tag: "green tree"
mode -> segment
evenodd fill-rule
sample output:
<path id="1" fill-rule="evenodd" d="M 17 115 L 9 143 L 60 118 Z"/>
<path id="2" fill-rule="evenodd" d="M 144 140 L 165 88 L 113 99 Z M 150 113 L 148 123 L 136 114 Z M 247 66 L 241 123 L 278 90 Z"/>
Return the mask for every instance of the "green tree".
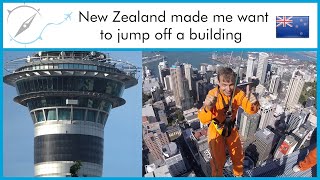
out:
<path id="1" fill-rule="evenodd" d="M 169 116 L 167 120 L 168 120 L 168 126 L 172 126 L 174 121 L 173 117 Z"/>
<path id="2" fill-rule="evenodd" d="M 303 89 L 301 93 L 301 95 L 299 99 L 299 102 L 304 105 L 306 103 L 307 99 L 307 98 L 312 96 L 316 98 L 316 86 L 317 86 L 315 82 L 306 82 L 304 85 Z M 308 87 L 308 92 L 307 90 Z"/>
<path id="3" fill-rule="evenodd" d="M 143 102 L 143 104 L 151 98 L 153 97 L 151 95 L 143 94 L 145 93 L 142 94 L 143 100 L 142 104 Z"/>
<path id="4" fill-rule="evenodd" d="M 71 177 L 78 177 L 78 171 L 81 169 L 82 165 L 81 161 L 77 160 L 78 161 L 74 161 L 74 163 L 70 168 Z"/>
<path id="5" fill-rule="evenodd" d="M 184 119 L 183 112 L 179 109 L 175 111 L 175 113 L 179 122 L 183 121 Z"/>

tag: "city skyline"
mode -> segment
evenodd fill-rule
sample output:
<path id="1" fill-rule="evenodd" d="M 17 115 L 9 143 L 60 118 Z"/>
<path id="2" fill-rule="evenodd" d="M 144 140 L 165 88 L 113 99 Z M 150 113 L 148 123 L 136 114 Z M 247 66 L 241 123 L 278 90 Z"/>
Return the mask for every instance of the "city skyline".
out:
<path id="1" fill-rule="evenodd" d="M 253 167 L 259 167 L 266 163 L 276 162 L 280 158 L 284 156 L 275 156 L 279 149 L 287 146 L 280 143 L 284 142 L 291 143 L 293 138 L 298 144 L 293 145 L 287 156 L 294 152 L 314 147 L 315 143 L 312 139 L 317 128 L 316 121 L 317 116 L 316 109 L 316 52 L 246 52 L 236 51 L 186 52 L 161 51 L 157 52 L 147 52 L 143 54 L 143 71 L 143 96 L 144 103 L 142 117 L 151 127 L 155 122 L 159 125 L 157 131 L 166 133 L 170 138 L 175 131 L 176 137 L 169 140 L 178 144 L 188 171 L 178 175 L 170 171 L 166 171 L 162 168 L 169 165 L 165 163 L 157 163 L 152 160 L 152 155 L 148 154 L 148 146 L 144 147 L 143 154 L 145 167 L 150 167 L 145 164 L 152 165 L 153 169 L 145 169 L 146 176 L 150 176 L 150 172 L 157 172 L 152 175 L 158 177 L 162 175 L 181 176 L 209 176 L 208 145 L 204 146 L 203 142 L 207 142 L 206 132 L 207 126 L 201 124 L 197 118 L 197 108 L 201 107 L 204 100 L 209 90 L 218 84 L 217 73 L 219 67 L 226 66 L 230 67 L 237 73 L 241 84 L 251 80 L 254 85 L 252 90 L 257 96 L 261 106 L 257 114 L 249 115 L 242 111 L 238 111 L 236 123 L 239 130 L 240 138 L 245 154 L 245 176 L 261 176 Z M 189 90 L 190 98 L 194 100 L 191 107 L 185 109 L 181 104 L 185 97 L 178 94 L 179 89 Z M 159 108 L 154 104 L 162 104 L 167 115 L 166 124 L 157 115 Z M 232 176 L 232 161 L 225 163 L 224 176 Z M 292 170 L 284 173 L 274 176 L 297 176 Z M 149 91 L 150 87 L 156 87 L 157 91 Z M 175 81 L 177 75 L 181 79 L 180 83 Z M 179 67 L 179 73 L 171 70 L 176 68 Z M 312 173 L 305 173 L 306 177 Z M 170 68 L 170 74 L 166 70 Z M 302 111 L 304 115 L 299 115 Z M 154 113 L 154 117 L 149 115 Z"/>

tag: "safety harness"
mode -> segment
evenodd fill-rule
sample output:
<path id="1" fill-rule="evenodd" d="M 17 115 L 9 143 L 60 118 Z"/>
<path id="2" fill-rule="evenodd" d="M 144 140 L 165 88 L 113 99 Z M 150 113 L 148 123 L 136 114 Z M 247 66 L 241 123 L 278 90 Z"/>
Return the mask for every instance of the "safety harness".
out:
<path id="1" fill-rule="evenodd" d="M 232 121 L 232 102 L 233 98 L 232 97 L 227 105 L 226 101 L 220 91 L 219 93 L 222 98 L 222 102 L 224 107 L 225 118 L 226 117 L 225 121 L 221 123 L 215 118 L 214 118 L 212 122 L 213 122 L 215 127 L 219 134 L 223 135 L 221 136 L 229 137 L 231 135 L 231 131 L 234 127 L 235 123 L 235 121 Z"/>

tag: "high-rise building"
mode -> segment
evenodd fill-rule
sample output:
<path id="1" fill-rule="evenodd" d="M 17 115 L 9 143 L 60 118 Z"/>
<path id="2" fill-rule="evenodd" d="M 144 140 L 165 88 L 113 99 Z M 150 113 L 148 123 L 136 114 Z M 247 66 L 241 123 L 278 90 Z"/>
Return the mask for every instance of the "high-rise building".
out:
<path id="1" fill-rule="evenodd" d="M 182 133 L 182 131 L 180 127 L 181 126 L 169 126 L 166 131 L 166 132 L 168 136 L 170 141 L 173 141 L 180 137 Z"/>
<path id="2" fill-rule="evenodd" d="M 161 69 L 160 72 L 159 78 L 163 79 L 162 80 L 162 84 L 161 82 L 162 86 L 164 86 L 164 78 L 168 75 L 170 75 L 170 69 L 168 68 L 163 68 L 165 69 Z"/>
<path id="3" fill-rule="evenodd" d="M 308 119 L 310 112 L 306 109 L 302 109 L 300 110 L 299 110 L 293 113 L 290 117 L 287 122 L 288 127 L 287 131 L 290 132 L 294 130 L 299 127 Z"/>
<path id="4" fill-rule="evenodd" d="M 278 75 L 273 75 L 271 78 L 271 80 L 269 88 L 269 92 L 275 95 L 279 94 L 278 93 L 279 86 L 280 80 L 280 76 Z"/>
<path id="5" fill-rule="evenodd" d="M 308 107 L 315 106 L 316 102 L 316 101 L 315 97 L 311 96 L 312 97 L 308 97 L 305 105 L 306 109 Z"/>
<path id="6" fill-rule="evenodd" d="M 253 143 L 256 147 L 257 152 L 258 156 L 258 162 L 257 162 L 259 165 L 263 163 L 266 159 L 268 159 L 273 146 L 275 134 L 273 132 L 266 128 L 265 127 L 264 129 L 257 131 L 255 135 L 256 140 Z"/>
<path id="7" fill-rule="evenodd" d="M 242 80 L 243 80 L 244 71 L 244 67 L 245 66 L 241 65 L 239 71 L 239 79 Z"/>
<path id="8" fill-rule="evenodd" d="M 207 134 L 207 129 L 199 129 L 193 132 L 192 140 L 195 142 L 196 148 L 199 152 L 208 149 Z"/>
<path id="9" fill-rule="evenodd" d="M 172 85 L 172 80 L 170 75 L 168 75 L 164 77 L 164 82 L 165 90 L 169 91 L 173 90 L 171 89 L 172 87 L 171 83 Z"/>
<path id="10" fill-rule="evenodd" d="M 284 67 L 280 65 L 276 67 L 278 68 L 277 69 L 276 74 L 280 76 L 280 78 L 282 78 L 283 74 L 285 71 L 284 72 Z"/>
<path id="11" fill-rule="evenodd" d="M 162 166 L 158 167 L 157 168 L 155 164 L 150 164 L 152 165 L 146 165 L 145 170 L 146 168 L 146 175 L 145 173 L 144 177 L 172 177 L 172 175 L 171 175 L 167 166 L 167 165 Z"/>
<path id="12" fill-rule="evenodd" d="M 161 89 L 159 87 L 155 86 L 156 87 L 152 87 L 150 90 L 153 101 L 160 101 L 161 99 Z"/>
<path id="13" fill-rule="evenodd" d="M 193 81 L 192 77 L 193 73 L 193 69 L 191 64 L 183 64 L 184 68 L 185 76 L 188 81 L 189 89 L 190 90 L 192 90 L 192 79 Z"/>
<path id="14" fill-rule="evenodd" d="M 264 93 L 265 95 L 266 90 L 265 86 L 261 84 L 260 84 L 256 86 L 255 91 L 258 95 L 258 99 L 261 99 L 259 98 L 263 97 Z"/>
<path id="15" fill-rule="evenodd" d="M 200 74 L 205 74 L 207 70 L 206 71 L 206 66 L 208 65 L 201 63 L 200 66 Z"/>
<path id="16" fill-rule="evenodd" d="M 202 170 L 206 177 L 211 177 L 212 175 L 211 167 L 210 162 L 210 161 L 212 158 L 211 154 L 210 153 L 209 149 L 205 149 L 207 150 L 204 150 L 199 153 L 200 165 Z"/>
<path id="17" fill-rule="evenodd" d="M 164 159 L 167 166 L 171 175 L 174 176 L 178 176 L 183 174 L 187 172 L 187 169 L 185 163 L 179 150 L 176 144 L 177 143 L 171 142 L 170 143 L 165 145 L 162 147 Z"/>
<path id="18" fill-rule="evenodd" d="M 300 71 L 295 71 L 293 74 L 292 78 L 291 78 L 287 92 L 284 103 L 287 110 L 288 109 L 295 107 L 298 103 L 301 93 L 302 92 L 305 81 L 304 82 L 303 76 Z"/>
<path id="19" fill-rule="evenodd" d="M 254 61 L 256 61 L 258 57 L 257 58 L 258 54 L 256 53 L 248 53 L 247 68 L 246 76 L 246 80 L 248 80 L 248 78 L 254 76 Z"/>
<path id="20" fill-rule="evenodd" d="M 158 109 L 157 114 L 159 118 L 160 122 L 162 122 L 167 125 L 168 125 L 168 118 L 166 117 L 168 117 L 164 110 L 159 110 Z"/>
<path id="21" fill-rule="evenodd" d="M 144 78 L 148 78 L 153 77 L 153 76 L 150 69 L 149 70 L 147 66 L 145 66 L 144 70 L 144 74 L 145 74 Z"/>
<path id="22" fill-rule="evenodd" d="M 275 127 L 275 120 L 274 115 L 276 108 L 275 104 L 273 104 L 269 102 L 261 102 L 261 105 L 259 109 L 259 113 L 261 116 L 259 125 L 259 129 L 263 129 L 269 125 L 273 127 Z"/>
<path id="23" fill-rule="evenodd" d="M 159 88 L 160 90 L 160 85 L 157 79 L 158 78 L 155 78 L 151 76 L 147 77 L 143 80 L 143 88 L 142 86 L 143 92 L 144 94 L 148 94 L 151 95 L 151 90 L 154 88 Z"/>
<path id="24" fill-rule="evenodd" d="M 176 107 L 177 107 L 183 110 L 191 108 L 193 104 L 192 99 L 190 95 L 188 80 L 185 77 L 183 72 L 182 65 L 178 63 L 177 63 L 170 68 L 170 73 L 172 80 L 172 88 L 175 99 Z"/>
<path id="25" fill-rule="evenodd" d="M 196 82 L 196 98 L 198 105 L 202 106 L 203 103 L 205 99 L 207 94 L 210 90 L 214 88 L 214 85 L 209 83 L 208 82 L 203 80 L 200 80 Z"/>
<path id="26" fill-rule="evenodd" d="M 295 149 L 296 150 L 304 147 L 304 145 L 306 141 L 311 139 L 311 136 L 315 128 L 315 127 L 312 126 L 310 122 L 307 121 L 307 122 L 301 125 L 300 127 L 293 131 L 293 134 L 298 143 Z"/>
<path id="27" fill-rule="evenodd" d="M 157 121 L 156 117 L 155 112 L 151 104 L 147 104 L 143 106 L 142 109 L 142 116 L 146 116 L 148 119 L 148 120 L 150 123 L 157 122 Z"/>
<path id="28" fill-rule="evenodd" d="M 195 129 L 199 129 L 200 127 L 200 122 L 198 118 L 198 109 L 196 108 L 193 108 L 183 111 L 183 115 L 185 118 L 186 123 L 195 130 Z"/>
<path id="29" fill-rule="evenodd" d="M 310 112 L 308 119 L 306 120 L 309 122 L 310 122 L 313 127 L 317 127 L 317 109 L 314 107 L 309 107 L 304 109 Z"/>
<path id="30" fill-rule="evenodd" d="M 143 135 L 143 139 L 150 152 L 153 157 L 153 158 L 158 165 L 163 163 L 164 161 L 164 159 L 162 155 L 162 146 L 169 144 L 169 140 L 166 134 L 162 132 L 158 128 L 158 130 L 151 132 L 146 133 Z"/>
<path id="31" fill-rule="evenodd" d="M 274 158 L 275 159 L 277 159 L 289 154 L 290 154 L 294 151 L 296 146 L 297 146 L 298 142 L 295 140 L 294 136 L 290 135 L 289 135 L 285 137 L 285 139 L 278 148 L 275 153 Z"/>
<path id="32" fill-rule="evenodd" d="M 240 138 L 243 143 L 246 146 L 254 141 L 254 135 L 257 129 L 259 124 L 260 116 L 258 113 L 250 115 L 245 112 L 243 112 L 242 114 L 241 112 L 241 117 L 239 130 Z"/>
<path id="33" fill-rule="evenodd" d="M 164 82 L 163 79 L 166 75 L 170 75 L 169 74 L 168 67 L 168 65 L 167 61 L 162 60 L 164 61 L 159 62 L 158 66 L 159 76 L 160 81 L 163 86 Z M 167 71 L 167 74 L 166 73 L 166 71 L 162 71 L 167 69 L 168 73 Z"/>
<path id="34" fill-rule="evenodd" d="M 271 69 L 271 65 L 269 62 L 267 65 L 266 77 L 265 84 L 268 88 L 269 87 L 271 79 L 272 72 Z"/>
<path id="35" fill-rule="evenodd" d="M 113 60 L 107 55 L 99 52 L 81 51 L 66 51 L 62 52 L 54 51 L 40 52 L 24 58 L 8 62 L 6 69 L 12 72 L 4 77 L 4 82 L 17 88 L 18 96 L 13 99 L 20 104 L 29 108 L 30 113 L 34 126 L 34 154 L 35 176 L 68 176 L 71 167 L 75 161 L 81 161 L 82 165 L 81 170 L 78 174 L 80 176 L 101 176 L 103 167 L 104 128 L 111 108 L 114 108 L 125 104 L 125 100 L 121 98 L 124 89 L 136 85 L 138 81 L 135 77 L 136 71 L 130 71 L 137 68 L 131 64 Z"/>
<path id="36" fill-rule="evenodd" d="M 256 76 L 259 78 L 260 84 L 264 84 L 266 79 L 267 72 L 268 60 L 269 55 L 266 53 L 263 52 L 259 53 L 259 59 L 258 63 L 257 74 Z"/>

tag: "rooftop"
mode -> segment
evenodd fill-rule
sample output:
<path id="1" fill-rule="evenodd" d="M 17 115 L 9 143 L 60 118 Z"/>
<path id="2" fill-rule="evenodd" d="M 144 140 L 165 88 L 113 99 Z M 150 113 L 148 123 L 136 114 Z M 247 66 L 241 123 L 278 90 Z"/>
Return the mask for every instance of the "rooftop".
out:
<path id="1" fill-rule="evenodd" d="M 172 175 L 171 175 L 167 166 L 168 165 L 163 165 L 165 166 L 161 166 L 155 169 L 153 169 L 155 170 L 144 175 L 144 177 L 172 177 Z"/>
<path id="2" fill-rule="evenodd" d="M 5 68 L 8 72 L 12 73 L 16 71 L 22 70 L 22 67 L 31 65 L 48 64 L 66 62 L 82 62 L 85 64 L 91 64 L 100 65 L 108 67 L 113 67 L 121 71 L 126 72 L 132 72 L 136 73 L 139 68 L 132 64 L 121 60 L 114 60 L 108 55 L 110 54 L 105 54 L 100 52 L 92 51 L 46 51 L 42 52 L 35 53 L 31 56 L 26 56 L 28 57 L 13 60 L 6 63 Z"/>
<path id="3" fill-rule="evenodd" d="M 170 142 L 170 143 L 163 146 L 162 149 L 163 153 L 166 158 L 176 155 L 178 153 L 178 149 L 176 143 L 172 142 Z"/>
<path id="4" fill-rule="evenodd" d="M 196 131 L 193 133 L 195 138 L 198 140 L 203 136 L 205 136 L 206 138 L 207 134 L 207 129 L 201 129 L 197 131 Z"/>
<path id="5" fill-rule="evenodd" d="M 138 83 L 136 75 L 140 68 L 137 67 L 131 63 L 120 60 L 113 60 L 108 54 L 92 51 L 49 51 L 45 52 L 41 52 L 22 58 L 7 61 L 4 66 L 4 68 L 7 72 L 4 78 L 4 82 L 14 87 L 16 82 L 22 79 L 34 78 L 45 76 L 52 76 L 56 77 L 65 76 L 82 76 L 94 78 L 105 78 L 123 82 L 126 88 L 132 87 Z"/>

